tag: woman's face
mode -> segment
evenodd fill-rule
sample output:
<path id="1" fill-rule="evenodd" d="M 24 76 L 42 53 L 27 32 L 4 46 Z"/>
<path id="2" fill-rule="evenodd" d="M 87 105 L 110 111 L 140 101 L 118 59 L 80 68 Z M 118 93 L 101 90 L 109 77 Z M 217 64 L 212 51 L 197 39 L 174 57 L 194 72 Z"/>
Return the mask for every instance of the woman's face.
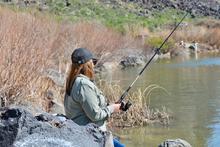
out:
<path id="1" fill-rule="evenodd" d="M 98 59 L 92 59 L 91 58 L 90 63 L 91 61 L 94 69 L 95 64 L 96 66 L 97 60 Z"/>
<path id="2" fill-rule="evenodd" d="M 92 66 L 93 69 L 95 65 L 94 64 L 92 59 L 90 60 L 89 61 Z"/>

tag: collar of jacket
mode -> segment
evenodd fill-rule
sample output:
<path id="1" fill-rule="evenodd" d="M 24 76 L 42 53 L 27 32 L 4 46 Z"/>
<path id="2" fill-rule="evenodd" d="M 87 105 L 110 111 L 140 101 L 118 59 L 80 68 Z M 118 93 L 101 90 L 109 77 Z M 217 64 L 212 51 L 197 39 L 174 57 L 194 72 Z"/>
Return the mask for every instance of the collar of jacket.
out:
<path id="1" fill-rule="evenodd" d="M 76 77 L 82 77 L 89 80 L 94 83 L 94 80 L 88 79 L 90 78 L 82 74 L 80 74 Z"/>

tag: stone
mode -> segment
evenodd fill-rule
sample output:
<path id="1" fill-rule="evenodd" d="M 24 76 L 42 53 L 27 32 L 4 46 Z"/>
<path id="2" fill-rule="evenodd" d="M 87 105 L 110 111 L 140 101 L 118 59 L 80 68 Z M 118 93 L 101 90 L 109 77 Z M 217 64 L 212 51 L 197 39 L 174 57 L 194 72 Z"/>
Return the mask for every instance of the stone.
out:
<path id="1" fill-rule="evenodd" d="M 124 67 L 134 66 L 143 65 L 144 64 L 144 60 L 143 57 L 137 56 L 128 56 L 124 57 L 120 62 L 120 66 L 121 65 Z"/>
<path id="2" fill-rule="evenodd" d="M 165 141 L 158 146 L 159 147 L 193 147 L 186 141 L 181 139 L 177 139 L 173 140 L 171 139 L 169 139 Z"/>
<path id="3" fill-rule="evenodd" d="M 30 112 L 20 108 L 9 108 L 3 107 L 5 108 L 0 108 L 0 147 L 7 147 L 11 146 L 16 147 L 30 147 L 28 146 L 37 147 L 41 146 L 48 147 L 70 147 L 85 146 L 100 147 L 105 146 L 106 137 L 106 133 L 99 130 L 95 124 L 90 124 L 86 126 L 80 126 L 75 123 L 71 120 L 62 115 L 54 115 L 47 113 L 43 113 L 34 117 Z"/>

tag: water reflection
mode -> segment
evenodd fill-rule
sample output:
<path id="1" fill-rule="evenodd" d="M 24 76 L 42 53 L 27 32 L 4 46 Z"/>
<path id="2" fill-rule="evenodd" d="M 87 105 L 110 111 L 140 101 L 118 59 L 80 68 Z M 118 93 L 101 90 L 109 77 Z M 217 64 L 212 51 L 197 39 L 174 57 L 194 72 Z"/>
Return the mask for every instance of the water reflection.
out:
<path id="1" fill-rule="evenodd" d="M 218 65 L 216 66 L 220 65 L 220 58 L 206 58 L 204 59 L 196 60 L 192 60 L 177 64 L 174 64 L 171 66 L 175 67 L 179 67 L 177 68 L 182 67 L 191 67 L 206 66 L 214 66 Z"/>
<path id="2" fill-rule="evenodd" d="M 207 127 L 211 129 L 211 131 L 212 131 L 210 136 L 207 141 L 208 147 L 214 147 L 220 144 L 220 109 L 218 109 L 217 112 L 218 112 L 216 116 L 216 118 L 215 116 L 212 122 L 212 123 Z M 220 96 L 219 99 L 220 101 Z"/>
<path id="3" fill-rule="evenodd" d="M 140 147 L 149 146 L 153 147 L 158 145 L 163 141 L 167 139 L 172 139 L 181 138 L 187 140 L 192 145 L 196 147 L 211 146 L 209 147 L 219 146 L 220 142 L 220 90 L 220 58 L 203 58 L 205 59 L 192 60 L 179 63 L 175 61 L 164 62 L 162 61 L 152 64 L 137 82 L 133 90 L 137 88 L 141 88 L 143 89 L 151 84 L 157 84 L 165 88 L 172 95 L 168 95 L 158 89 L 151 93 L 151 108 L 160 108 L 164 106 L 168 108 L 173 112 L 174 118 L 168 128 L 166 128 L 159 126 L 150 126 L 143 128 L 137 128 L 128 130 L 118 131 L 119 134 L 126 135 L 127 139 L 121 140 L 128 146 L 138 146 Z M 119 84 L 126 88 L 133 80 L 140 70 L 140 68 L 132 68 L 125 71 L 119 70 L 113 72 L 112 77 L 112 81 L 119 81 Z"/>

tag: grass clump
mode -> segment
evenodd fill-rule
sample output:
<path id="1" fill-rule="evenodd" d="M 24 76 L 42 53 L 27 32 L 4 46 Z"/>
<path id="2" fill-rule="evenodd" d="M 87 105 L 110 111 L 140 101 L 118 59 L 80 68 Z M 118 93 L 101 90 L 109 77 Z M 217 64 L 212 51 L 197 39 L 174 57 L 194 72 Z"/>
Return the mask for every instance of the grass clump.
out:
<path id="1" fill-rule="evenodd" d="M 154 36 L 148 39 L 146 44 L 151 48 L 159 48 L 162 43 L 163 43 L 164 39 L 164 37 L 159 36 L 155 37 L 157 36 Z M 171 39 L 167 41 L 163 46 L 160 51 L 164 54 L 170 51 L 170 49 L 171 49 L 175 46 L 175 42 Z"/>
<path id="2" fill-rule="evenodd" d="M 127 112 L 121 112 L 117 114 L 113 114 L 113 117 L 110 118 L 108 122 L 108 126 L 111 127 L 128 127 L 143 126 L 154 123 L 158 123 L 162 125 L 169 125 L 170 120 L 171 116 L 167 109 L 164 106 L 161 110 L 157 109 L 151 109 L 148 103 L 146 103 L 146 99 L 149 99 L 145 96 L 149 96 L 153 89 L 165 89 L 159 86 L 151 85 L 143 91 L 141 90 L 140 89 L 133 93 L 128 95 L 126 99 L 126 100 L 130 100 L 132 102 L 132 106 L 130 108 Z M 110 84 L 104 81 L 99 81 L 98 84 L 107 98 L 108 98 L 109 102 L 117 102 L 123 92 L 121 88 L 118 84 Z M 144 94 L 147 93 L 147 95 Z"/>

